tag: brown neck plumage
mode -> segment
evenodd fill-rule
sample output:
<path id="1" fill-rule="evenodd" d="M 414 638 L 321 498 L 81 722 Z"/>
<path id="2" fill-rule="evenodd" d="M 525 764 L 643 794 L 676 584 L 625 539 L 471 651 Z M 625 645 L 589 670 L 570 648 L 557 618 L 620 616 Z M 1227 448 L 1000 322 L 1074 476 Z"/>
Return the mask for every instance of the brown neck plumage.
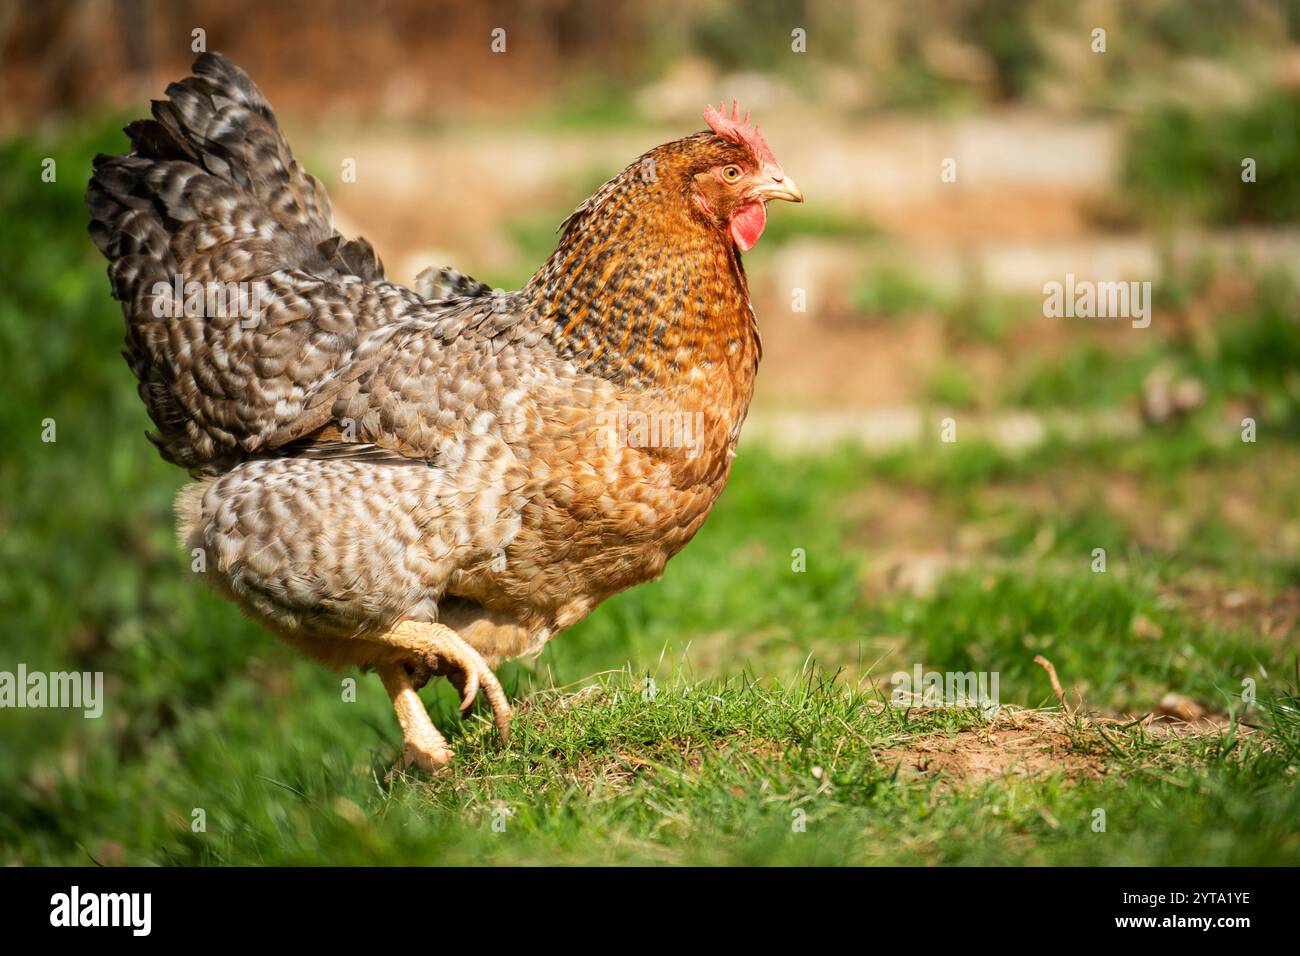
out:
<path id="1" fill-rule="evenodd" d="M 760 346 L 740 255 L 725 231 L 697 214 L 672 165 L 672 155 L 659 155 L 662 148 L 647 155 L 604 186 L 565 221 L 560 244 L 523 290 L 534 312 L 549 326 L 556 346 L 583 369 L 634 388 L 684 388 L 725 374 L 725 389 L 747 405 Z"/>

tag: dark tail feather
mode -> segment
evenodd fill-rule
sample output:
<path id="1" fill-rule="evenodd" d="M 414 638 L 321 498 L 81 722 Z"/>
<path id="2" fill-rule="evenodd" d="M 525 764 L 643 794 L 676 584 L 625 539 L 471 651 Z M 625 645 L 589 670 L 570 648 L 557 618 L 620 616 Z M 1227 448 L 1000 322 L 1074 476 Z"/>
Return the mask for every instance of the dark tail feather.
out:
<path id="1" fill-rule="evenodd" d="M 193 63 L 194 75 L 167 87 L 167 100 L 153 101 L 152 118 L 134 121 L 125 128 L 133 149 L 123 156 L 96 156 L 87 194 L 91 238 L 108 260 L 113 293 L 122 303 L 127 326 L 126 357 L 140 384 L 140 393 L 161 433 L 160 445 L 168 459 L 190 465 L 184 432 L 186 413 L 174 397 L 172 357 L 175 319 L 154 312 L 158 286 L 191 281 L 238 281 L 286 269 L 325 275 L 347 273 L 369 279 L 383 278 L 382 266 L 365 240 L 346 241 L 333 230 L 330 204 L 323 186 L 296 162 L 268 102 L 244 71 L 220 54 L 204 53 Z"/>

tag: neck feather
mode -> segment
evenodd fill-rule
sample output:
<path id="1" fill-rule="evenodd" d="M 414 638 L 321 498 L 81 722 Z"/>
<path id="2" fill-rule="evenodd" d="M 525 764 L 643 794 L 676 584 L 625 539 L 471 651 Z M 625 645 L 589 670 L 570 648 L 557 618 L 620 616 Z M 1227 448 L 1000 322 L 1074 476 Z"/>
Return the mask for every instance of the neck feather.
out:
<path id="1" fill-rule="evenodd" d="M 564 224 L 560 244 L 523 290 L 535 314 L 542 318 L 558 348 L 585 369 L 633 387 L 672 387 L 726 372 L 732 380 L 743 376 L 747 393 L 758 359 L 759 341 L 740 255 L 726 232 L 697 213 L 687 191 L 673 184 L 676 178 L 641 176 L 645 161 L 629 167 L 578 208 Z"/>

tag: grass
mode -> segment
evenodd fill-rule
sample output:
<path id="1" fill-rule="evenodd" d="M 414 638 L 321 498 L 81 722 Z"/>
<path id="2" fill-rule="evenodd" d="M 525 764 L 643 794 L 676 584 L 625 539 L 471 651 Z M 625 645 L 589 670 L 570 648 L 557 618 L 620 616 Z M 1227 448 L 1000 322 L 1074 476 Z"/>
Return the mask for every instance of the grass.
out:
<path id="1" fill-rule="evenodd" d="M 1251 102 L 1248 106 L 1206 112 L 1173 106 L 1145 114 L 1132 131 L 1123 173 L 1135 207 L 1162 224 L 1199 218 L 1214 223 L 1291 224 L 1300 212 L 1300 140 L 1297 135 L 1300 101 L 1293 93 L 1277 92 Z M 1247 175 L 1243 165 L 1248 158 L 1254 161 L 1253 176 Z"/>
<path id="2" fill-rule="evenodd" d="M 459 760 L 452 774 L 438 781 L 385 773 L 395 751 L 384 742 L 387 702 L 377 688 L 364 689 L 356 705 L 338 706 L 330 681 L 296 667 L 278 690 L 295 698 L 285 707 L 258 685 L 231 681 L 216 714 L 197 715 L 139 758 L 124 762 L 108 749 L 85 756 L 73 780 L 54 774 L 21 785 L 3 835 L 24 862 L 287 864 L 693 863 L 697 864 L 992 863 L 1225 863 L 1292 862 L 1300 846 L 1294 824 L 1300 805 L 1288 774 L 1298 743 L 1293 728 L 1213 740 L 1160 738 L 1137 728 L 1109 727 L 1008 708 L 989 720 L 971 711 L 896 709 L 816 674 L 775 686 L 743 679 L 668 682 L 650 699 L 637 675 L 604 680 L 582 696 L 536 695 L 518 717 L 510 749 L 477 728 L 455 737 Z M 956 777 L 903 768 L 893 751 L 936 740 L 995 754 L 998 743 L 1031 734 L 1045 724 L 1061 772 Z M 357 753 L 357 725 L 365 727 L 372 743 Z M 1295 700 L 1272 702 L 1293 722 Z M 1106 832 L 1092 829 L 1098 808 L 1106 811 Z M 195 810 L 203 811 L 205 830 L 194 832 Z"/>
<path id="3" fill-rule="evenodd" d="M 911 312 L 929 308 L 938 309 L 943 307 L 946 300 L 918 276 L 904 269 L 887 266 L 878 269 L 863 277 L 856 285 L 853 292 L 853 307 L 859 313 L 868 317 L 901 317 Z"/>
<path id="4" fill-rule="evenodd" d="M 1216 351 L 1187 353 L 1188 366 L 1225 395 L 1249 388 L 1264 396 L 1259 445 L 1215 441 L 1193 423 L 1102 443 L 1057 436 L 1033 452 L 1013 455 L 978 442 L 789 459 L 743 443 L 731 484 L 704 530 L 657 581 L 619 596 L 551 644 L 533 669 L 510 663 L 501 673 L 519 708 L 510 747 L 502 748 L 478 714 L 462 722 L 446 686 L 424 694 L 459 755 L 448 776 L 389 775 L 401 737 L 376 677 L 332 673 L 299 659 L 196 583 L 172 541 L 170 501 L 184 477 L 158 459 L 141 434 L 147 423 L 119 353 L 119 319 L 85 228 L 80 196 L 88 154 L 116 141 L 94 130 L 52 141 L 0 144 L 0 217 L 21 227 L 0 232 L 0 254 L 12 269 L 0 292 L 0 347 L 9 358 L 0 420 L 0 609 L 6 623 L 0 670 L 102 670 L 108 702 L 94 721 L 65 710 L 0 710 L 0 864 L 522 863 L 1295 864 L 1300 850 L 1295 619 L 1287 616 L 1300 581 L 1293 494 L 1300 449 L 1288 430 L 1291 380 L 1277 350 L 1294 348 L 1290 328 L 1265 300 Z M 997 671 L 1003 708 L 992 717 L 974 710 L 890 706 L 890 674 L 912 669 Z M 1190 735 L 1059 711 L 1035 655 L 1053 659 L 1071 697 L 1101 715 L 1145 714 L 1173 690 L 1219 713 L 1213 733 Z M 39 182 L 42 157 L 57 159 L 58 181 Z M 1107 549 L 1106 573 L 1090 569 L 1094 548 Z M 57 442 L 41 441 L 44 420 L 55 420 Z M 1113 369 L 1104 353 L 1089 377 Z"/>
<path id="5" fill-rule="evenodd" d="M 961 409 L 1005 409 L 1079 413 L 1136 409 L 1152 376 L 1196 383 L 1201 391 L 1202 422 L 1249 416 L 1268 421 L 1272 430 L 1295 438 L 1300 426 L 1300 285 L 1286 269 L 1254 270 L 1226 262 L 1173 268 L 1154 293 L 1156 318 L 1149 329 L 1043 318 L 1040 301 L 995 293 L 977 286 L 960 295 L 934 287 L 907 270 L 885 265 L 865 273 L 853 285 L 851 307 L 854 318 L 885 328 L 920 321 L 934 322 L 944 342 L 944 355 L 931 367 L 919 395 L 935 405 Z M 987 362 L 989 348 L 997 349 L 997 362 Z"/>
<path id="6" fill-rule="evenodd" d="M 1183 312 L 1162 308 L 1165 332 L 1141 336 L 1138 345 L 1119 353 L 1101 337 L 1079 342 L 1061 355 L 1031 358 L 1010 380 L 1002 395 L 1008 404 L 1036 407 L 1098 408 L 1129 403 L 1141 393 L 1144 380 L 1158 367 L 1180 377 L 1191 377 L 1204 388 L 1206 409 L 1220 415 L 1228 405 L 1252 410 L 1269 419 L 1276 429 L 1293 434 L 1300 425 L 1300 374 L 1295 363 L 1300 356 L 1299 288 L 1293 277 L 1279 270 L 1251 278 L 1249 302 L 1225 302 L 1215 309 L 1214 321 L 1199 329 L 1183 328 Z"/>

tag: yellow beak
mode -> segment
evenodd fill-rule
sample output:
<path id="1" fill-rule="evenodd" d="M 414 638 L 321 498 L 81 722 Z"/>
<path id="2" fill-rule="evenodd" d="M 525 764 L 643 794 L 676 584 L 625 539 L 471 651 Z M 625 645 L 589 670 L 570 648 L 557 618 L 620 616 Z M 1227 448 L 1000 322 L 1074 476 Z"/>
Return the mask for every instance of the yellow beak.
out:
<path id="1" fill-rule="evenodd" d="M 757 190 L 757 196 L 764 201 L 781 200 L 799 203 L 804 201 L 803 194 L 793 179 L 783 173 L 775 173 L 770 176 L 769 181 Z"/>

